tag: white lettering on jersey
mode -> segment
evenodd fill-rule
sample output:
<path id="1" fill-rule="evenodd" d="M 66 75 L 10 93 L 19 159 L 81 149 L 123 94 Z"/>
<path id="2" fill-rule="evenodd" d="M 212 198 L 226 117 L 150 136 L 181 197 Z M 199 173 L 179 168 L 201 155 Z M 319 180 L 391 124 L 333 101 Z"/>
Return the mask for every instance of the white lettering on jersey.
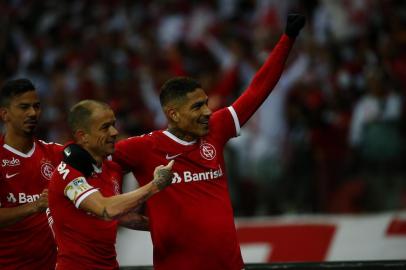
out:
<path id="1" fill-rule="evenodd" d="M 174 174 L 173 178 L 172 179 L 172 184 L 176 183 L 180 183 L 182 180 L 182 179 L 177 172 L 172 173 Z"/>
<path id="2" fill-rule="evenodd" d="M 53 227 L 54 221 L 49 208 L 47 208 L 46 210 L 46 214 L 48 219 L 49 228 L 50 227 L 54 237 L 55 237 L 55 235 Z"/>
<path id="3" fill-rule="evenodd" d="M 20 160 L 17 158 L 12 157 L 12 159 L 11 160 L 5 159 L 2 160 L 2 167 L 11 166 L 16 166 L 20 165 Z"/>
<path id="4" fill-rule="evenodd" d="M 9 195 L 7 197 L 7 201 L 13 203 L 15 203 L 17 201 L 13 193 L 9 193 Z"/>
<path id="5" fill-rule="evenodd" d="M 73 180 L 65 187 L 64 192 L 65 196 L 66 196 L 73 202 L 74 202 L 76 207 L 78 208 L 81 202 L 89 195 L 98 190 L 96 189 L 87 183 L 86 178 L 82 177 L 78 177 Z"/>
<path id="6" fill-rule="evenodd" d="M 182 181 L 186 183 L 195 181 L 210 180 L 214 180 L 224 175 L 223 174 L 221 167 L 219 166 L 217 170 L 213 170 L 211 169 L 207 171 L 195 173 L 195 172 L 188 171 L 184 171 L 182 177 L 176 172 L 174 172 L 174 175 L 172 179 L 172 184 L 179 183 L 183 182 Z"/>
<path id="7" fill-rule="evenodd" d="M 57 169 L 60 174 L 61 174 L 63 179 L 66 180 L 67 175 L 69 174 L 70 170 L 66 168 L 66 163 L 62 162 L 58 165 Z"/>
<path id="8" fill-rule="evenodd" d="M 28 195 L 24 193 L 19 193 L 19 203 L 31 203 L 37 200 L 37 198 L 38 200 L 40 196 L 39 194 L 29 195 Z"/>
<path id="9" fill-rule="evenodd" d="M 119 195 L 121 193 L 120 190 L 120 185 L 119 185 L 117 180 L 116 179 L 112 179 L 113 186 L 114 192 L 115 195 Z"/>
<path id="10" fill-rule="evenodd" d="M 22 204 L 27 203 L 31 203 L 39 199 L 40 195 L 41 194 L 32 194 L 32 195 L 24 193 L 18 193 L 18 201 L 16 198 L 13 193 L 9 193 L 9 194 L 7 197 L 7 201 L 12 203 L 16 203 L 17 202 Z"/>

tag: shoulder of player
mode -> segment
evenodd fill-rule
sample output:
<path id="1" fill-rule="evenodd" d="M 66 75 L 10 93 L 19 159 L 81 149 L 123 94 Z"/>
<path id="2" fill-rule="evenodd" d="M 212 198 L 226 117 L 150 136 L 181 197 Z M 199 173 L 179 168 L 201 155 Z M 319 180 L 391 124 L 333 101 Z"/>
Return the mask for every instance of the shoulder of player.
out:
<path id="1" fill-rule="evenodd" d="M 122 168 L 117 162 L 112 159 L 112 156 L 110 156 L 105 160 L 103 162 L 103 167 L 108 169 L 119 173 L 122 174 L 123 169 Z"/>
<path id="2" fill-rule="evenodd" d="M 222 122 L 224 117 L 231 116 L 232 105 L 228 107 L 224 107 L 212 113 L 212 114 L 209 121 L 211 122 L 209 123 L 220 123 Z M 231 111 L 230 109 L 231 107 Z"/>
<path id="3" fill-rule="evenodd" d="M 79 171 L 73 167 L 63 161 L 61 161 L 57 167 L 53 175 L 53 178 L 56 178 L 55 177 L 68 182 L 75 179 L 79 177 L 83 177 L 83 174 Z"/>
<path id="4" fill-rule="evenodd" d="M 35 140 L 37 146 L 41 148 L 47 149 L 51 149 L 57 151 L 62 151 L 64 146 L 61 144 L 53 142 L 46 142 L 42 140 L 36 139 L 38 140 Z"/>
<path id="5" fill-rule="evenodd" d="M 116 143 L 116 148 L 118 149 L 122 148 L 135 147 L 148 147 L 152 145 L 150 144 L 153 144 L 154 139 L 156 136 L 156 132 L 151 132 L 151 133 L 134 136 L 126 138 L 121 140 Z"/>

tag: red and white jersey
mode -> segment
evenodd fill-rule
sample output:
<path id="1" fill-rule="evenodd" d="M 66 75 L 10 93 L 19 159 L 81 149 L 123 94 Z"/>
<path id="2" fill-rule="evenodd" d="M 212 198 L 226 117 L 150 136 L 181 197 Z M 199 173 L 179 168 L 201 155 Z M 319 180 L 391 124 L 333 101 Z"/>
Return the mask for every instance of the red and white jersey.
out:
<path id="1" fill-rule="evenodd" d="M 189 270 L 210 269 L 216 270 L 243 269 L 243 263 L 237 239 L 233 216 L 233 212 L 229 196 L 223 153 L 224 144 L 239 133 L 239 123 L 233 107 L 229 107 L 215 112 L 210 119 L 210 134 L 196 141 L 190 142 L 183 141 L 166 131 L 156 131 L 144 136 L 130 138 L 117 143 L 115 153 L 113 158 L 122 165 L 132 170 L 140 185 L 144 185 L 152 180 L 154 168 L 161 164 L 167 164 L 170 159 L 176 160 L 173 167 L 174 176 L 172 184 L 160 193 L 147 200 L 147 213 L 150 219 L 150 227 L 154 249 L 154 266 L 156 270 L 169 269 Z"/>
<path id="2" fill-rule="evenodd" d="M 51 178 L 54 169 L 62 158 L 62 145 L 35 140 L 33 147 L 29 152 L 25 154 L 15 149 L 4 143 L 3 136 L 0 140 L 0 207 L 5 208 L 13 207 L 32 202 L 38 199 L 43 189 L 47 188 Z M 48 224 L 48 220 L 45 212 L 29 216 L 18 222 L 9 226 L 0 229 L 0 269 L 55 269 L 56 247 L 50 228 Z"/>
<path id="3" fill-rule="evenodd" d="M 49 206 L 52 218 L 52 226 L 57 244 L 58 248 L 57 263 L 57 269 L 77 270 L 84 269 L 118 269 L 118 264 L 116 258 L 115 244 L 117 231 L 117 221 L 106 221 L 87 212 L 79 208 L 82 201 L 88 196 L 94 192 L 99 191 L 103 196 L 108 197 L 121 193 L 122 179 L 122 172 L 121 167 L 109 160 L 105 160 L 100 169 L 96 168 L 92 175 L 86 179 L 80 172 L 63 162 L 59 164 L 54 174 L 49 187 Z"/>
<path id="4" fill-rule="evenodd" d="M 216 111 L 211 117 L 209 123 L 209 134 L 193 142 L 184 142 L 166 131 L 156 131 L 144 136 L 130 138 L 117 143 L 114 159 L 123 166 L 131 170 L 142 186 L 152 179 L 154 168 L 159 165 L 168 163 L 169 159 L 175 159 L 173 170 L 175 174 L 171 186 L 147 201 L 147 212 L 150 218 L 150 226 L 154 250 L 154 266 L 156 270 L 191 270 L 209 269 L 214 270 L 239 270 L 243 268 L 243 263 L 234 225 L 233 214 L 228 190 L 223 153 L 224 146 L 227 141 L 238 134 L 240 127 L 246 123 L 272 91 L 280 78 L 287 58 L 294 42 L 289 36 L 283 35 L 253 79 L 246 91 L 229 107 Z"/>

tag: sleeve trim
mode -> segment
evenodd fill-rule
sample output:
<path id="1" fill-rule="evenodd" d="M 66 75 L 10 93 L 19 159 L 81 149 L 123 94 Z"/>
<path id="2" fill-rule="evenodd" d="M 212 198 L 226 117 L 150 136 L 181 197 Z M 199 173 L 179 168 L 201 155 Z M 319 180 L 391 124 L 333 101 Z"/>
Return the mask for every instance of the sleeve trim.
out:
<path id="1" fill-rule="evenodd" d="M 230 111 L 230 112 L 234 121 L 236 134 L 236 137 L 240 135 L 240 133 L 241 129 L 239 120 L 237 115 L 236 112 L 232 106 L 230 106 L 226 108 Z"/>
<path id="2" fill-rule="evenodd" d="M 80 195 L 75 202 L 75 207 L 78 208 L 79 208 L 79 207 L 83 200 L 93 193 L 99 190 L 95 188 L 91 189 L 90 189 Z"/>

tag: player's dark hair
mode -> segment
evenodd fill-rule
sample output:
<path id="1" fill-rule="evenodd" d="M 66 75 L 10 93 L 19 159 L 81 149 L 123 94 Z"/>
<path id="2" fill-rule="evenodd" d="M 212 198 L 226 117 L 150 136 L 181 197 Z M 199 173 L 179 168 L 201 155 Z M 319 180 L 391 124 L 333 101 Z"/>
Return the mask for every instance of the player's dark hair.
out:
<path id="1" fill-rule="evenodd" d="M 1 107 L 5 107 L 9 105 L 12 98 L 13 98 L 26 92 L 33 91 L 35 91 L 35 88 L 33 84 L 30 80 L 26 79 L 13 79 L 15 80 L 10 80 L 8 81 L 2 86 L 0 94 L 0 105 Z"/>
<path id="2" fill-rule="evenodd" d="M 184 98 L 187 94 L 187 93 L 195 91 L 198 88 L 202 88 L 200 83 L 194 79 L 187 77 L 175 77 L 165 82 L 160 91 L 160 102 L 162 107 L 166 105 L 169 102 L 176 99 Z"/>
<path id="3" fill-rule="evenodd" d="M 90 119 L 95 108 L 97 107 L 110 108 L 107 104 L 99 101 L 93 100 L 83 100 L 73 106 L 72 106 L 68 114 L 68 124 L 73 134 L 79 129 L 83 129 L 87 131 L 90 126 Z"/>

